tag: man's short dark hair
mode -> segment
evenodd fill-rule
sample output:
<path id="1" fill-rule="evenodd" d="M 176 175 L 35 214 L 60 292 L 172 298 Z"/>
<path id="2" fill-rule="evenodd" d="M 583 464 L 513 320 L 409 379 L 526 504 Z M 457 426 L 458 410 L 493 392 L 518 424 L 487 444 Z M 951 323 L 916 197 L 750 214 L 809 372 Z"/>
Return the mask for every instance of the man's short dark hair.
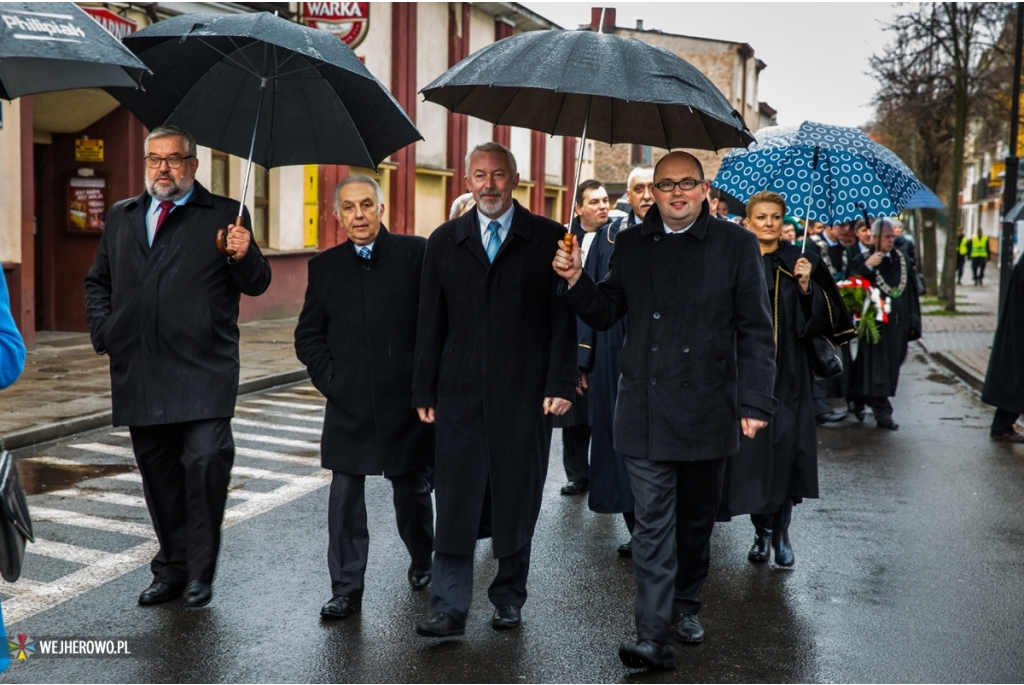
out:
<path id="1" fill-rule="evenodd" d="M 709 200 L 721 200 L 721 191 L 715 187 L 710 187 L 707 196 Z"/>
<path id="2" fill-rule="evenodd" d="M 592 179 L 581 182 L 576 190 L 575 199 L 575 205 L 579 207 L 583 206 L 584 195 L 586 191 L 593 190 L 600 188 L 604 188 L 604 185 L 599 181 Z"/>

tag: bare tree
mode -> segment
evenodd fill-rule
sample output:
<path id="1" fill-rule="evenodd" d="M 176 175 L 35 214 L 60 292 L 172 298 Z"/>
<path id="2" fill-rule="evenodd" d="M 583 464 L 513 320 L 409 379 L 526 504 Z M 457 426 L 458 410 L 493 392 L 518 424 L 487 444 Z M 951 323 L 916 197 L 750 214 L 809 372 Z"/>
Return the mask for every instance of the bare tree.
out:
<path id="1" fill-rule="evenodd" d="M 886 105 L 890 107 L 908 106 L 908 116 L 916 116 L 916 136 L 924 150 L 919 169 L 923 182 L 938 185 L 944 164 L 945 146 L 952 145 L 949 160 L 948 208 L 949 218 L 938 295 L 945 300 L 947 309 L 955 310 L 955 274 L 960 214 L 959 195 L 963 182 L 964 151 L 969 119 L 982 109 L 982 104 L 994 100 L 1001 86 L 999 75 L 1004 73 L 1005 54 L 1000 44 L 1011 5 L 996 3 L 937 3 L 918 5 L 898 17 L 889 27 L 897 37 L 884 56 L 874 58 L 872 64 L 887 96 Z M 926 259 L 935 259 L 934 235 L 930 249 L 925 249 Z M 923 265 L 925 272 L 935 274 L 935 262 Z"/>

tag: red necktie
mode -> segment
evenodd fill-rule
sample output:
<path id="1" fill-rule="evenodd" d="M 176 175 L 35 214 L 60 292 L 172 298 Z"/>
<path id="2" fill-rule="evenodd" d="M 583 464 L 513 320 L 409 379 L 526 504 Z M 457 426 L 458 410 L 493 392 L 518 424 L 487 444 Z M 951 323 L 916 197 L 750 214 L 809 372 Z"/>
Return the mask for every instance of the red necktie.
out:
<path id="1" fill-rule="evenodd" d="M 154 232 L 154 237 L 160 228 L 174 206 L 174 202 L 170 201 L 162 201 L 159 206 L 161 211 L 157 219 L 156 228 Z"/>

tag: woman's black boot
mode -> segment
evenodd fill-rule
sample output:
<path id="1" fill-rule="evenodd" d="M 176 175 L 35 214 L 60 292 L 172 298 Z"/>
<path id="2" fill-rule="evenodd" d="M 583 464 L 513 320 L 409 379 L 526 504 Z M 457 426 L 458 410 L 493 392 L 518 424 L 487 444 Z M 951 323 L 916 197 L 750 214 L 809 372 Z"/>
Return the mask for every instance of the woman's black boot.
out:
<path id="1" fill-rule="evenodd" d="M 772 532 L 770 528 L 771 517 L 768 515 L 760 515 L 752 514 L 750 518 L 755 528 L 755 540 L 748 554 L 748 559 L 752 562 L 760 563 L 769 561 L 771 554 L 771 542 Z"/>
<path id="2" fill-rule="evenodd" d="M 792 516 L 793 504 L 791 499 L 787 498 L 778 513 L 772 516 L 771 543 L 774 550 L 774 557 L 775 563 L 781 566 L 792 566 L 795 561 L 795 556 L 788 537 L 788 532 Z"/>

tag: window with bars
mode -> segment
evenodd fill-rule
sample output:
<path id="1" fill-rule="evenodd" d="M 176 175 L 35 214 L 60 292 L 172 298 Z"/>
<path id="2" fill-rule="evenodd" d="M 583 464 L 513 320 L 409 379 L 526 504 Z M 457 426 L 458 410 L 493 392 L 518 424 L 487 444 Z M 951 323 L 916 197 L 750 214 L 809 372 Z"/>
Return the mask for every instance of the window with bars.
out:
<path id="1" fill-rule="evenodd" d="M 230 196 L 230 185 L 228 155 L 215 151 L 211 153 L 211 183 L 210 192 L 214 194 L 227 197 Z"/>
<path id="2" fill-rule="evenodd" d="M 252 171 L 252 180 L 254 192 L 254 203 L 252 217 L 253 233 L 257 243 L 263 247 L 267 246 L 269 227 L 269 198 L 270 186 L 269 171 L 261 166 L 254 164 Z"/>

